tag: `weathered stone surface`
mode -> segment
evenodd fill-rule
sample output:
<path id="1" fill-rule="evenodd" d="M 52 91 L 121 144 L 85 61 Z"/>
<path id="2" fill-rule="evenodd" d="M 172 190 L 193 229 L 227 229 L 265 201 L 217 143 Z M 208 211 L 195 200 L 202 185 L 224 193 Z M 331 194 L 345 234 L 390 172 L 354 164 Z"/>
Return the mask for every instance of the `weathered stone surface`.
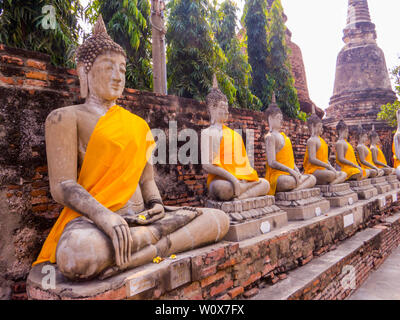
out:
<path id="1" fill-rule="evenodd" d="M 321 191 L 317 187 L 312 189 L 308 189 L 289 192 L 282 192 L 276 194 L 276 204 L 283 210 L 287 212 L 288 218 L 289 221 L 298 220 L 306 220 L 323 214 L 327 212 L 330 208 L 330 202 L 321 197 Z"/>
<path id="2" fill-rule="evenodd" d="M 377 195 L 378 194 L 378 190 L 373 186 L 371 182 L 372 182 L 370 178 L 365 180 L 359 181 L 350 181 L 350 186 L 352 190 L 358 194 L 359 199 L 362 199 L 367 200 Z"/>
<path id="3" fill-rule="evenodd" d="M 396 175 L 388 175 L 390 176 L 386 176 L 387 181 L 391 187 L 392 190 L 400 188 L 400 182 L 397 177 Z"/>
<path id="4" fill-rule="evenodd" d="M 347 205 L 351 205 L 357 201 L 358 201 L 358 195 L 350 187 L 350 183 L 342 183 L 344 184 L 332 185 L 318 185 L 315 187 L 320 189 L 323 197 L 330 201 L 330 207 L 342 207 Z"/>
<path id="5" fill-rule="evenodd" d="M 383 194 L 390 191 L 391 189 L 391 187 L 388 182 L 386 178 L 387 177 L 379 177 L 377 178 L 372 178 L 371 180 L 371 184 L 378 190 L 378 194 Z"/>

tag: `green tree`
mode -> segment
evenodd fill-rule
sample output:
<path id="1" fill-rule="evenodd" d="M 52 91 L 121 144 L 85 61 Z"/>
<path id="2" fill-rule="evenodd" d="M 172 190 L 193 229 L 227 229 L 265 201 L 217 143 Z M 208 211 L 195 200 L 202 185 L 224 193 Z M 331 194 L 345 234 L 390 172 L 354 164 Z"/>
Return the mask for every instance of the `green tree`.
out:
<path id="1" fill-rule="evenodd" d="M 208 0 L 172 0 L 168 3 L 167 44 L 167 55 L 168 85 L 170 93 L 180 96 L 199 100 L 203 100 L 208 93 L 212 83 L 213 74 L 217 74 L 218 81 L 222 91 L 226 94 L 230 103 L 234 102 L 236 91 L 233 82 L 224 70 L 227 60 L 222 50 L 216 41 L 214 35 L 211 25 L 211 12 L 214 8 Z"/>
<path id="2" fill-rule="evenodd" d="M 389 103 L 381 107 L 381 111 L 378 114 L 378 120 L 382 120 L 387 122 L 388 125 L 392 127 L 396 127 L 397 125 L 397 121 L 396 114 L 397 110 L 400 110 L 400 104 L 399 100 L 397 100 L 393 103 Z M 391 71 L 393 78 L 394 76 L 395 84 L 395 93 L 396 91 L 398 98 L 400 95 L 400 65 L 392 70 Z"/>
<path id="3" fill-rule="evenodd" d="M 273 80 L 274 84 L 274 90 L 276 95 L 277 103 L 284 113 L 291 118 L 298 118 L 305 119 L 305 114 L 300 111 L 300 104 L 298 98 L 297 91 L 294 85 L 294 78 L 291 71 L 291 67 L 289 59 L 289 55 L 290 51 L 286 44 L 286 28 L 283 16 L 283 9 L 280 0 L 275 0 L 272 5 L 268 17 L 269 22 L 267 36 L 268 40 L 267 73 Z"/>
<path id="4" fill-rule="evenodd" d="M 255 96 L 252 93 L 250 89 L 251 81 L 251 67 L 248 60 L 244 41 L 240 40 L 236 34 L 236 30 L 238 22 L 237 14 L 238 8 L 232 0 L 225 0 L 220 6 L 217 12 L 218 22 L 213 25 L 218 43 L 224 52 L 228 62 L 225 65 L 226 74 L 233 80 L 236 91 L 234 106 L 245 108 L 260 109 L 262 105 L 260 100 Z"/>
<path id="5" fill-rule="evenodd" d="M 90 23 L 94 24 L 99 14 L 102 14 L 108 32 L 112 39 L 125 49 L 128 57 L 126 79 L 128 87 L 144 90 L 148 90 L 152 89 L 152 74 L 151 57 L 152 53 L 151 40 L 151 21 L 150 23 L 151 5 L 149 0 L 137 0 L 133 1 L 123 0 L 96 0 L 91 2 L 84 12 Z"/>
<path id="6" fill-rule="evenodd" d="M 82 30 L 78 22 L 79 17 L 82 17 L 83 9 L 78 0 L 74 0 L 68 1 L 62 0 L 0 0 L 0 43 L 4 43 L 5 45 L 49 54 L 54 65 L 72 67 L 75 65 L 73 58 Z M 43 19 L 47 19 L 53 12 L 41 10 L 47 5 L 54 7 L 55 18 L 54 20 L 55 24 L 46 29 L 42 24 Z"/>
<path id="7" fill-rule="evenodd" d="M 252 93 L 260 99 L 265 109 L 268 106 L 271 100 L 274 82 L 267 72 L 269 72 L 267 58 L 269 54 L 268 47 L 268 37 L 267 32 L 268 28 L 267 11 L 267 0 L 247 0 L 244 9 L 243 21 L 246 29 L 248 60 L 252 69 L 251 74 L 252 82 L 251 87 Z"/>

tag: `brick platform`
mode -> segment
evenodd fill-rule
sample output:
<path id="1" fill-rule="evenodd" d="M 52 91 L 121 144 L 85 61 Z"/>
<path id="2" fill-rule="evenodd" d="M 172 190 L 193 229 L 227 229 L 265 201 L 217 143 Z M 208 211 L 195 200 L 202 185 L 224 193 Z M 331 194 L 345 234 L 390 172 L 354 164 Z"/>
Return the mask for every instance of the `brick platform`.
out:
<path id="1" fill-rule="evenodd" d="M 363 199 L 367 200 L 370 199 L 378 194 L 378 190 L 377 189 L 373 187 L 371 179 L 365 179 L 367 180 L 357 181 L 350 181 L 350 186 L 352 190 L 358 194 L 359 199 Z"/>
<path id="2" fill-rule="evenodd" d="M 344 184 L 330 185 L 317 185 L 316 188 L 320 189 L 322 195 L 325 199 L 329 200 L 331 207 L 342 207 L 347 205 L 351 205 L 357 201 L 358 201 L 358 195 L 350 187 L 349 183 L 342 183 Z"/>
<path id="3" fill-rule="evenodd" d="M 371 180 L 371 184 L 378 190 L 378 194 L 383 194 L 391 190 L 391 187 L 387 180 L 387 178 L 383 176 L 384 177 L 372 178 Z"/>
<path id="4" fill-rule="evenodd" d="M 312 218 L 316 216 L 320 216 L 328 211 L 330 207 L 330 203 L 321 196 L 321 191 L 317 187 L 312 189 L 308 189 L 289 192 L 281 192 L 276 194 L 276 204 L 283 210 L 287 212 L 288 217 L 288 221 L 305 220 Z"/>
<path id="5" fill-rule="evenodd" d="M 233 299 L 241 297 L 246 293 L 250 296 L 249 291 L 262 282 L 274 283 L 286 277 L 287 272 L 307 264 L 316 256 L 320 256 L 335 247 L 342 241 L 350 238 L 358 232 L 382 220 L 376 214 L 390 214 L 393 205 L 392 200 L 400 195 L 400 189 L 368 200 L 362 200 L 350 206 L 332 209 L 324 215 L 305 221 L 290 222 L 286 226 L 266 234 L 236 243 L 226 241 L 178 255 L 176 260 L 167 259 L 159 264 L 151 264 L 140 267 L 104 281 L 97 281 L 74 283 L 68 282 L 60 273 L 56 272 L 56 290 L 43 290 L 42 283 L 41 265 L 32 269 L 27 282 L 27 290 L 29 298 L 34 299 L 224 299 Z M 387 252 L 386 245 L 394 246 L 391 239 L 389 242 L 382 242 L 378 248 Z M 382 208 L 378 200 L 385 197 L 385 204 Z M 400 233 L 395 236 L 400 242 Z M 317 283 L 312 287 L 318 287 Z"/>
<path id="6" fill-rule="evenodd" d="M 272 196 L 263 196 L 265 197 L 250 198 L 250 199 L 227 202 L 221 202 L 210 200 L 206 201 L 206 207 L 220 209 L 229 215 L 231 220 L 231 226 L 224 240 L 233 241 L 240 241 L 269 232 L 275 229 L 280 228 L 286 225 L 288 220 L 287 213 L 275 205 L 275 198 Z"/>

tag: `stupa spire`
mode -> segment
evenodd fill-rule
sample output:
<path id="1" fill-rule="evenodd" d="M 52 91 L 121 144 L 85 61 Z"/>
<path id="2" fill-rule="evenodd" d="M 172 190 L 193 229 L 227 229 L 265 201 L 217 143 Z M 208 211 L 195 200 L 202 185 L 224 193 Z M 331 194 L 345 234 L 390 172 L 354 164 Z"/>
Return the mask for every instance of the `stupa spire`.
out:
<path id="1" fill-rule="evenodd" d="M 375 25 L 372 23 L 368 4 L 368 0 L 349 0 L 348 5 L 347 24 L 344 30 L 344 37 L 343 39 L 346 43 L 355 41 L 360 41 L 360 39 L 364 39 L 375 40 L 377 36 L 376 33 Z"/>
<path id="2" fill-rule="evenodd" d="M 348 9 L 347 25 L 350 25 L 361 22 L 371 22 L 371 19 L 369 10 L 368 1 L 366 0 L 349 0 Z"/>

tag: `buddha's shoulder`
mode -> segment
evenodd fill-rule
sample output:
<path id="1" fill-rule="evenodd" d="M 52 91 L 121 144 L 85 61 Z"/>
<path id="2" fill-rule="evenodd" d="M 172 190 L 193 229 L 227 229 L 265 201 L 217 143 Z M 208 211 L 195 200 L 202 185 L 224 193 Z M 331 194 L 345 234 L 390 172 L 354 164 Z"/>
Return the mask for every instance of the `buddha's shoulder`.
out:
<path id="1" fill-rule="evenodd" d="M 75 105 L 71 106 L 68 106 L 56 109 L 50 112 L 48 116 L 47 115 L 46 123 L 52 124 L 56 124 L 67 120 L 72 120 L 76 119 L 76 115 L 81 105 Z"/>

